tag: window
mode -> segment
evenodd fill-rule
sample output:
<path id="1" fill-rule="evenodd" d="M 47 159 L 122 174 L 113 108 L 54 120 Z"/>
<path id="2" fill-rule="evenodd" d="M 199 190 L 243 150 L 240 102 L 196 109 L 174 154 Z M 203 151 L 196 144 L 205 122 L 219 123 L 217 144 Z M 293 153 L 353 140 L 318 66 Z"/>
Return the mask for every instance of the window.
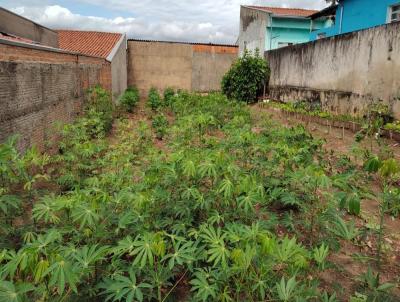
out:
<path id="1" fill-rule="evenodd" d="M 397 5 L 390 6 L 389 9 L 389 14 L 388 21 L 389 23 L 393 22 L 397 22 L 400 21 L 400 4 L 395 4 Z"/>

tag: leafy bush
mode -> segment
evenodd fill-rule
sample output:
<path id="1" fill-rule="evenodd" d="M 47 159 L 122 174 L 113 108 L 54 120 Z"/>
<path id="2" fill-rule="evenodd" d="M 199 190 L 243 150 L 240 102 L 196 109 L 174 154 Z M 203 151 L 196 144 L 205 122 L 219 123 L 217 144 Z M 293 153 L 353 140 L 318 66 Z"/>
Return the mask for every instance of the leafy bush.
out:
<path id="1" fill-rule="evenodd" d="M 120 103 L 125 109 L 127 111 L 131 113 L 132 113 L 134 108 L 137 104 L 140 98 L 138 89 L 135 87 L 131 87 L 127 89 L 121 97 L 120 99 Z"/>
<path id="2" fill-rule="evenodd" d="M 175 94 L 175 92 L 173 88 L 169 87 L 164 90 L 164 105 L 167 106 L 171 106 L 172 104 L 173 98 Z"/>
<path id="3" fill-rule="evenodd" d="M 157 90 L 156 88 L 151 88 L 148 94 L 148 100 L 147 102 L 149 107 L 154 111 L 162 107 L 162 103 L 160 95 Z"/>
<path id="4" fill-rule="evenodd" d="M 236 100 L 250 103 L 257 100 L 257 95 L 262 88 L 264 83 L 268 80 L 270 71 L 267 63 L 259 54 L 258 49 L 254 55 L 246 50 L 244 55 L 238 59 L 231 67 L 229 71 L 225 74 L 222 80 L 222 90 L 225 95 Z"/>
<path id="5" fill-rule="evenodd" d="M 161 113 L 161 114 L 156 115 L 153 119 L 152 123 L 152 127 L 154 128 L 156 132 L 156 136 L 158 139 L 162 139 L 166 133 L 168 125 L 168 121 L 164 114 Z"/>
<path id="6" fill-rule="evenodd" d="M 104 133 L 107 133 L 111 130 L 113 121 L 113 114 L 114 108 L 110 92 L 104 89 L 99 86 L 97 86 L 88 90 L 87 104 L 86 107 L 85 112 L 89 127 L 90 127 L 89 131 L 96 135 Z"/>

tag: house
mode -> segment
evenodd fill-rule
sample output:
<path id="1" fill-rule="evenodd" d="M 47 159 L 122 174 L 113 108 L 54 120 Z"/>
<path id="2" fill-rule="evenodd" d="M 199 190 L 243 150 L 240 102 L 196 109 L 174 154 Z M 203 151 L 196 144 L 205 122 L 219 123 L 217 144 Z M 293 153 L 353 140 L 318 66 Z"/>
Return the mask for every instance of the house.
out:
<path id="1" fill-rule="evenodd" d="M 58 48 L 58 37 L 57 33 L 53 30 L 32 21 L 15 13 L 1 7 L 0 8 L 0 38 L 5 40 L 16 41 L 31 44 L 41 45 L 47 47 Z"/>
<path id="2" fill-rule="evenodd" d="M 314 10 L 257 6 L 241 6 L 240 17 L 240 28 L 238 42 L 240 55 L 242 55 L 245 49 L 252 51 L 258 48 L 262 54 L 265 51 L 287 46 L 295 44 L 309 42 L 311 27 L 312 24 L 309 16 L 318 12 Z M 322 28 L 325 24 L 325 19 L 322 18 L 313 22 L 313 28 L 316 29 Z"/>
<path id="3" fill-rule="evenodd" d="M 337 1 L 333 1 L 333 5 L 325 9 L 310 16 L 313 22 L 320 23 L 321 19 L 330 20 L 324 24 L 323 28 L 314 27 L 309 40 L 315 40 L 365 29 L 381 25 L 388 23 L 400 21 L 400 0 L 339 0 Z"/>
<path id="4" fill-rule="evenodd" d="M 57 30 L 59 43 L 59 47 L 62 49 L 83 54 L 90 56 L 102 58 L 111 63 L 111 90 L 114 101 L 127 89 L 127 55 L 126 51 L 127 47 L 127 40 L 125 34 L 117 33 L 100 32 L 92 31 L 65 30 Z"/>

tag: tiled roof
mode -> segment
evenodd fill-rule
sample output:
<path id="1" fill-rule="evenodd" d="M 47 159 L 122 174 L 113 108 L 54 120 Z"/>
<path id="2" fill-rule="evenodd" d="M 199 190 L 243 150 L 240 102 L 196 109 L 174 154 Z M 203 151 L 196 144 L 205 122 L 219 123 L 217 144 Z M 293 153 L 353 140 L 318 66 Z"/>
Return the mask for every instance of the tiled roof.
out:
<path id="1" fill-rule="evenodd" d="M 307 17 L 319 11 L 315 10 L 304 9 L 292 8 L 285 8 L 275 7 L 255 6 L 248 6 L 248 7 L 268 12 L 275 14 L 275 15 L 290 16 Z"/>
<path id="2" fill-rule="evenodd" d="M 105 58 L 107 58 L 122 36 L 123 34 L 115 33 L 88 31 L 64 30 L 57 30 L 59 37 L 59 48 L 70 51 L 81 53 L 87 55 Z"/>
<path id="3" fill-rule="evenodd" d="M 153 42 L 160 43 L 179 44 L 196 45 L 213 46 L 230 47 L 234 48 L 238 48 L 238 45 L 231 44 L 215 43 L 205 43 L 197 42 L 173 41 L 159 40 L 139 39 L 131 38 L 127 40 L 129 41 L 142 42 Z"/>
<path id="4" fill-rule="evenodd" d="M 40 44 L 40 43 L 32 41 L 33 40 L 28 39 L 13 35 L 5 33 L 0 32 L 0 39 L 4 39 L 16 42 L 22 42 L 32 44 Z"/>

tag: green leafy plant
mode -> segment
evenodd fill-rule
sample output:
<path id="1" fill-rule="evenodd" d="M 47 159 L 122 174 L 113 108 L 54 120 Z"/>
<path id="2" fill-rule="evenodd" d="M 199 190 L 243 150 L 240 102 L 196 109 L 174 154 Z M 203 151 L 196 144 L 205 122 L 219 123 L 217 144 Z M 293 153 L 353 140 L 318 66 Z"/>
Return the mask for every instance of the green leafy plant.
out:
<path id="1" fill-rule="evenodd" d="M 329 246 L 328 246 L 323 243 L 319 248 L 314 248 L 313 253 L 313 257 L 316 262 L 321 270 L 324 270 L 325 268 L 326 263 L 326 259 L 329 253 Z"/>
<path id="2" fill-rule="evenodd" d="M 267 62 L 259 54 L 258 50 L 253 54 L 247 51 L 235 62 L 233 64 L 228 72 L 224 76 L 221 84 L 223 93 L 227 95 L 230 98 L 250 103 L 256 101 L 258 94 L 262 88 L 268 81 L 270 71 Z"/>
<path id="3" fill-rule="evenodd" d="M 87 97 L 87 103 L 86 112 L 87 120 L 92 122 L 96 121 L 88 130 L 93 132 L 93 135 L 98 135 L 101 130 L 107 133 L 111 130 L 112 126 L 113 118 L 113 113 L 114 107 L 112 101 L 110 92 L 98 86 L 88 90 Z M 96 130 L 100 128 L 100 131 Z"/>
<path id="4" fill-rule="evenodd" d="M 128 276 L 121 275 L 117 275 L 112 279 L 106 279 L 99 287 L 103 290 L 102 294 L 106 295 L 106 301 L 121 301 L 121 300 L 129 302 L 137 301 L 142 302 L 144 297 L 143 290 L 148 289 L 153 287 L 149 283 L 139 283 L 137 279 L 136 274 L 131 267 L 128 271 Z"/>
<path id="5" fill-rule="evenodd" d="M 149 91 L 148 96 L 147 103 L 150 108 L 155 111 L 155 110 L 159 109 L 162 105 L 162 101 L 159 93 L 156 88 L 151 88 Z"/>
<path id="6" fill-rule="evenodd" d="M 173 88 L 169 87 L 164 90 L 164 106 L 168 107 L 172 106 L 174 95 L 175 97 L 175 90 Z"/>
<path id="7" fill-rule="evenodd" d="M 359 277 L 359 281 L 361 281 L 365 289 L 365 297 L 368 299 L 365 301 L 390 301 L 389 295 L 391 290 L 396 286 L 390 283 L 386 283 L 380 284 L 380 278 L 379 273 L 375 274 L 369 266 L 367 272 L 363 274 Z"/>
<path id="8" fill-rule="evenodd" d="M 354 221 L 348 222 L 347 224 L 345 220 L 338 216 L 334 217 L 333 216 L 332 226 L 330 229 L 331 232 L 341 238 L 350 241 L 356 238 L 359 234 L 359 232 L 355 225 Z"/>
<path id="9" fill-rule="evenodd" d="M 297 284 L 295 276 L 291 278 L 286 282 L 285 278 L 282 277 L 281 281 L 280 282 L 276 284 L 276 288 L 280 301 L 285 302 L 293 301 L 292 300 L 296 295 Z"/>
<path id="10" fill-rule="evenodd" d="M 328 255 L 339 249 L 338 238 L 350 240 L 349 244 L 361 242 L 363 234 L 353 223 L 346 222 L 336 204 L 343 195 L 364 199 L 367 195 L 365 181 L 376 177 L 388 185 L 385 198 L 387 211 L 392 208 L 397 175 L 395 162 L 381 155 L 361 170 L 348 159 L 337 160 L 325 152 L 321 141 L 313 138 L 304 127 L 287 128 L 272 123 L 270 119 L 256 119 L 244 103 L 228 101 L 225 95 L 214 93 L 203 96 L 180 91 L 173 96 L 170 114 L 174 114 L 167 126 L 164 115 L 160 123 L 168 133 L 165 146 L 155 143 L 148 121 L 158 115 L 150 111 L 144 119 L 131 120 L 132 114 L 113 120 L 113 136 L 108 136 L 100 108 L 94 110 L 89 103 L 84 116 L 62 127 L 58 153 L 53 155 L 42 154 L 35 149 L 19 152 L 15 138 L 0 145 L 0 300 L 11 301 L 180 301 L 183 292 L 189 301 L 336 301 L 333 287 L 321 293 L 319 270 L 325 269 Z M 98 92 L 92 99 L 93 107 L 108 104 L 107 93 Z M 370 295 L 367 283 L 363 282 L 360 292 Z M 349 210 L 350 201 L 346 199 L 344 209 Z"/>
<path id="11" fill-rule="evenodd" d="M 32 291 L 35 289 L 33 285 L 29 283 L 22 283 L 16 284 L 16 285 L 11 282 L 5 281 L 1 281 L 0 279 L 0 301 L 3 302 L 19 302 L 26 301 L 27 296 L 26 295 L 27 293 Z"/>
<path id="12" fill-rule="evenodd" d="M 167 131 L 168 126 L 169 124 L 167 119 L 164 114 L 160 113 L 153 117 L 152 126 L 154 129 L 156 133 L 156 137 L 159 139 L 163 139 Z"/>
<path id="13" fill-rule="evenodd" d="M 123 108 L 127 111 L 132 113 L 135 107 L 139 101 L 140 96 L 139 94 L 139 90 L 135 87 L 129 87 L 121 96 L 119 101 Z"/>

